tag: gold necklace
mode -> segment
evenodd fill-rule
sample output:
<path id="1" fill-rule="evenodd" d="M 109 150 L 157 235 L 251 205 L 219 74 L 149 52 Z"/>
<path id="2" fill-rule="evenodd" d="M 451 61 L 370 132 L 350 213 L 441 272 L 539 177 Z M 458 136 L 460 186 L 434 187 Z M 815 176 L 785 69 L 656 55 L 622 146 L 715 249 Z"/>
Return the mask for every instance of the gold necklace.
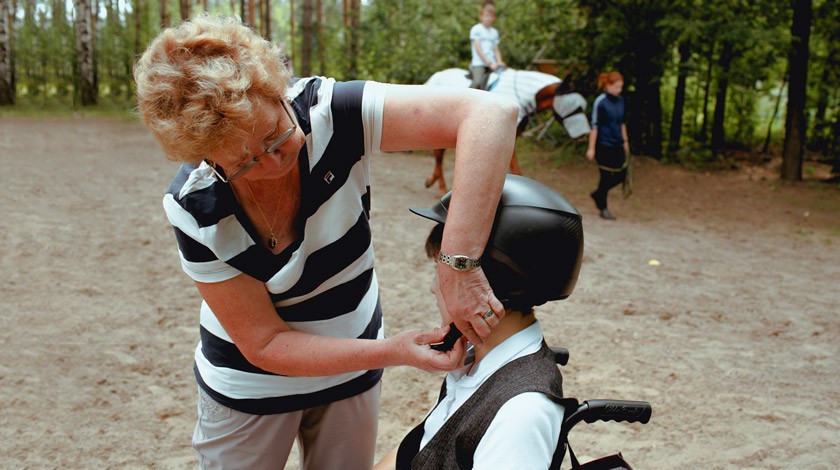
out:
<path id="1" fill-rule="evenodd" d="M 278 206 L 271 224 L 269 225 L 267 220 L 265 216 L 258 203 L 257 199 L 254 194 L 247 180 L 245 180 L 245 184 L 248 190 L 251 195 L 258 210 L 265 223 L 269 229 L 269 237 L 267 241 L 267 247 L 272 251 L 277 245 L 277 241 L 274 234 L 274 228 L 276 224 L 277 218 L 280 211 L 280 204 Z"/>

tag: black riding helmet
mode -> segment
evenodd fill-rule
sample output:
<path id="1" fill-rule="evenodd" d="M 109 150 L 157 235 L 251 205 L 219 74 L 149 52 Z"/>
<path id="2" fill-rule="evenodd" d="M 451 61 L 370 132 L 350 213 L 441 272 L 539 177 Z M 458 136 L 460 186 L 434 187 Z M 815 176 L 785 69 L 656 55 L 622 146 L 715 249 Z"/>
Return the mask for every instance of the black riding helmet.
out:
<path id="1" fill-rule="evenodd" d="M 553 300 L 565 299 L 572 293 L 578 277 L 583 255 L 583 232 L 580 213 L 560 194 L 544 184 L 522 176 L 507 174 L 490 236 L 481 260 L 481 265 L 496 296 L 509 308 L 523 309 Z M 430 208 L 409 208 L 414 214 L 445 224 L 451 196 L 451 191 Z"/>

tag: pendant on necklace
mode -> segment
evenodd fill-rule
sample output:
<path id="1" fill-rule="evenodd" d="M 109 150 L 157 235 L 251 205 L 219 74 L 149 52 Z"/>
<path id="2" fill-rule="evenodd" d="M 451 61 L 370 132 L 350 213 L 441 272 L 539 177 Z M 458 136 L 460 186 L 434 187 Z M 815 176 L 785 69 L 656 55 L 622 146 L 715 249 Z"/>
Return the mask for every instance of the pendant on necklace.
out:
<path id="1" fill-rule="evenodd" d="M 267 244 L 268 248 L 272 250 L 277 246 L 277 241 L 273 234 L 270 234 Z"/>

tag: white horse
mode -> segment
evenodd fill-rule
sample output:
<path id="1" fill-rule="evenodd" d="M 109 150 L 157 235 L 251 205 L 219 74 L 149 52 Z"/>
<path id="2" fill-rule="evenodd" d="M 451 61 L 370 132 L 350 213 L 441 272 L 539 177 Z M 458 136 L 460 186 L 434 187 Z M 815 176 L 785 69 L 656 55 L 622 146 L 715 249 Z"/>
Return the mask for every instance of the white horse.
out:
<path id="1" fill-rule="evenodd" d="M 487 82 L 488 91 L 510 97 L 519 104 L 520 110 L 518 120 L 517 137 L 524 130 L 529 117 L 534 114 L 551 108 L 556 119 L 561 122 L 572 140 L 590 132 L 589 122 L 585 114 L 586 101 L 579 93 L 563 93 L 562 80 L 553 75 L 535 71 L 505 69 L 491 73 Z M 450 68 L 433 74 L 424 85 L 468 88 L 471 82 L 466 69 Z M 442 165 L 445 149 L 437 149 L 435 153 L 435 166 L 432 176 L 426 180 L 426 187 L 430 187 L 434 182 L 438 180 L 441 196 L 447 192 Z M 514 152 L 511 159 L 510 168 L 511 173 L 522 174 Z"/>

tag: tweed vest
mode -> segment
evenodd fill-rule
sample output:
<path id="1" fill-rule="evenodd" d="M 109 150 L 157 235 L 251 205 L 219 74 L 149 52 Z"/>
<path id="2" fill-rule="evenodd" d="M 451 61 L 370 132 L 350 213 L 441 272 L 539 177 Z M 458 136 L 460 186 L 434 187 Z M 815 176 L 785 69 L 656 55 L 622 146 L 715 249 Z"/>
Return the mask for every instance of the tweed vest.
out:
<path id="1" fill-rule="evenodd" d="M 547 395 L 556 401 L 562 400 L 562 377 L 554 359 L 554 353 L 543 343 L 536 353 L 521 357 L 507 364 L 494 373 L 452 416 L 431 439 L 423 449 L 418 452 L 424 429 L 425 421 L 412 430 L 400 444 L 397 456 L 397 469 L 405 469 L 420 470 L 471 469 L 473 465 L 473 456 L 478 445 L 499 409 L 511 398 L 525 392 L 539 392 Z M 438 401 L 446 395 L 445 382 Z"/>

